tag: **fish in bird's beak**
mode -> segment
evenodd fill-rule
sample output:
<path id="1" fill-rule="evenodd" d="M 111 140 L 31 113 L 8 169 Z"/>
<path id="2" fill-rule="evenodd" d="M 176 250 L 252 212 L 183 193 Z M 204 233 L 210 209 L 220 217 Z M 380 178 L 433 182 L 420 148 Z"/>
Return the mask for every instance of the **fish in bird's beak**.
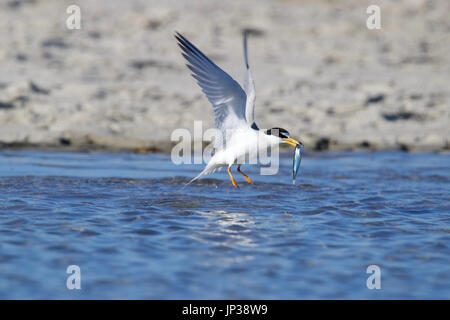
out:
<path id="1" fill-rule="evenodd" d="M 299 143 L 295 148 L 295 150 L 293 162 L 293 182 L 294 186 L 296 182 L 296 176 L 299 170 L 300 165 L 303 152 L 303 144 Z"/>
<path id="2" fill-rule="evenodd" d="M 288 139 L 283 139 L 284 142 L 287 143 L 292 146 L 295 147 L 298 145 L 302 145 L 303 147 L 303 144 L 299 142 L 292 138 L 286 138 Z"/>
<path id="3" fill-rule="evenodd" d="M 295 186 L 295 179 L 297 174 L 299 170 L 300 165 L 303 152 L 303 143 L 295 140 L 296 139 L 290 138 L 286 138 L 288 139 L 283 139 L 284 142 L 296 148 L 295 149 L 295 150 L 293 162 L 293 183 Z"/>

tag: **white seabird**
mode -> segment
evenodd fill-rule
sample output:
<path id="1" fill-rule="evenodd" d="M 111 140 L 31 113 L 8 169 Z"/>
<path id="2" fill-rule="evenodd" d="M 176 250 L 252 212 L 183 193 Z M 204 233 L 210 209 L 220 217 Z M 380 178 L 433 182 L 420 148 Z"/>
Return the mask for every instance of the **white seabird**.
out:
<path id="1" fill-rule="evenodd" d="M 260 130 L 254 121 L 255 91 L 254 83 L 249 69 L 247 49 L 247 33 L 244 32 L 243 42 L 244 46 L 244 55 L 246 71 L 244 87 L 245 92 L 235 80 L 220 68 L 183 36 L 177 32 L 175 36 L 182 51 L 182 55 L 188 62 L 187 67 L 193 72 L 192 74 L 213 107 L 216 127 L 220 133 L 215 140 L 215 153 L 201 173 L 192 179 L 189 183 L 222 167 L 226 167 L 234 187 L 238 186 L 230 170 L 232 164 L 238 164 L 237 171 L 243 175 L 248 183 L 253 183 L 251 179 L 239 169 L 244 161 L 256 158 L 261 150 L 277 146 L 282 143 L 287 143 L 295 147 L 303 144 L 291 138 L 288 131 L 279 127 L 266 130 Z"/>

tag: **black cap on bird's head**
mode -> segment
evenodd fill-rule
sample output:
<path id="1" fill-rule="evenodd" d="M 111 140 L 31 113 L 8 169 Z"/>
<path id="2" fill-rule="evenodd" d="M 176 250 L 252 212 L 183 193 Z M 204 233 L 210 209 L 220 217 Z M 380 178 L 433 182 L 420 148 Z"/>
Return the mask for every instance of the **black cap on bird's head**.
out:
<path id="1" fill-rule="evenodd" d="M 278 137 L 283 140 L 283 142 L 287 143 L 295 147 L 298 145 L 304 146 L 303 145 L 301 142 L 296 141 L 296 140 L 291 138 L 289 132 L 283 128 L 275 127 L 276 128 L 272 128 L 265 131 L 265 134 L 270 135 L 272 135 Z"/>
<path id="2" fill-rule="evenodd" d="M 274 128 L 272 128 L 265 131 L 266 134 L 269 135 L 277 136 L 277 137 L 286 139 L 290 137 L 290 135 L 288 131 L 282 128 L 276 127 Z"/>

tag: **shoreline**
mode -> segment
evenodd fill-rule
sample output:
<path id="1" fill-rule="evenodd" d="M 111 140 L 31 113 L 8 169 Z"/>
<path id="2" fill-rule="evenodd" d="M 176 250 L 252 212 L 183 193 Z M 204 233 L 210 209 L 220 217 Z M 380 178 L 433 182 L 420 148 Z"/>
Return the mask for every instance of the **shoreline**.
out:
<path id="1" fill-rule="evenodd" d="M 127 148 L 122 148 L 98 145 L 82 145 L 78 146 L 62 145 L 43 145 L 21 144 L 9 144 L 7 145 L 0 143 L 0 152 L 5 151 L 21 151 L 54 152 L 60 152 L 89 153 L 93 152 L 100 153 L 123 153 L 146 154 L 170 154 L 174 144 L 159 144 L 158 147 L 154 146 L 147 147 Z M 403 146 L 396 148 L 380 148 L 362 147 L 358 146 L 352 147 L 341 145 L 329 149 L 314 148 L 310 149 L 305 146 L 304 153 L 307 154 L 336 153 L 345 152 L 369 152 L 373 153 L 380 152 L 404 152 L 414 154 L 424 153 L 443 154 L 450 153 L 450 148 L 424 148 L 422 149 L 418 148 L 410 149 L 407 147 Z M 285 153 L 293 150 L 288 146 L 280 147 L 280 153 Z"/>

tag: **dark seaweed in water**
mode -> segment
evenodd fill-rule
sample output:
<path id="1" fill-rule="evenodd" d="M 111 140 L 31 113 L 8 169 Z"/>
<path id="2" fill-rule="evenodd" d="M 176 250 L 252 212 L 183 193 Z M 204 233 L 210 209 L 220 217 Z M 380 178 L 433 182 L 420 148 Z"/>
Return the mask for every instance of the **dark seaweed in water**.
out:
<path id="1" fill-rule="evenodd" d="M 353 298 L 357 299 L 406 298 L 448 298 L 450 294 L 450 197 L 450 154 L 416 154 L 397 152 L 308 154 L 302 162 L 302 183 L 295 186 L 289 183 L 292 161 L 290 152 L 280 159 L 280 173 L 274 176 L 259 175 L 259 168 L 247 166 L 241 168 L 255 181 L 254 185 L 240 183 L 241 189 L 233 189 L 226 172 L 214 174 L 185 187 L 185 183 L 199 172 L 203 166 L 174 166 L 167 155 L 143 155 L 94 153 L 88 154 L 21 151 L 1 151 L 0 156 L 0 298 L 131 298 L 190 299 L 254 298 L 274 299 Z M 81 268 L 81 290 L 66 289 L 67 267 L 73 264 Z M 373 264 L 381 267 L 381 290 L 369 290 L 366 285 L 368 266 Z"/>

